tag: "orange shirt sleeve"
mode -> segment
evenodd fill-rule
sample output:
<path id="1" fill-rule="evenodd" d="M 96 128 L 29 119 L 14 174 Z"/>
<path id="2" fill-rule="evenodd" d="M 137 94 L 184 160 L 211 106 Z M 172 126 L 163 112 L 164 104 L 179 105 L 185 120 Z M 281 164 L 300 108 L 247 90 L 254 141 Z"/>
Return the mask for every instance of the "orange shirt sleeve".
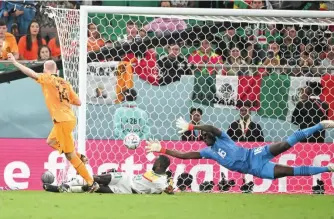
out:
<path id="1" fill-rule="evenodd" d="M 40 84 L 44 84 L 49 80 L 51 75 L 50 74 L 42 73 L 40 74 L 38 74 L 38 79 L 35 81 Z"/>

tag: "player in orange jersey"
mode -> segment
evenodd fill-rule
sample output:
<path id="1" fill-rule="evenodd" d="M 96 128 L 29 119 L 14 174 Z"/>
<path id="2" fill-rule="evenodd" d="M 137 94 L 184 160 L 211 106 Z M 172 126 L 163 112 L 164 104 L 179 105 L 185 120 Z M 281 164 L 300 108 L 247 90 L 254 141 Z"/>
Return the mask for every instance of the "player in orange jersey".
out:
<path id="1" fill-rule="evenodd" d="M 74 140 L 72 134 L 72 132 L 76 125 L 76 118 L 71 108 L 71 105 L 81 106 L 81 102 L 71 85 L 65 80 L 57 75 L 57 68 L 56 64 L 53 60 L 49 60 L 44 63 L 44 72 L 39 74 L 27 67 L 17 62 L 12 53 L 8 54 L 8 59 L 21 71 L 27 76 L 36 80 L 41 85 L 47 107 L 50 113 L 54 126 L 47 140 L 47 144 L 61 153 L 64 153 L 66 157 L 76 170 L 88 184 L 89 188 L 89 192 L 95 192 L 99 187 L 87 170 L 85 163 L 85 157 L 79 157 L 75 150 Z"/>

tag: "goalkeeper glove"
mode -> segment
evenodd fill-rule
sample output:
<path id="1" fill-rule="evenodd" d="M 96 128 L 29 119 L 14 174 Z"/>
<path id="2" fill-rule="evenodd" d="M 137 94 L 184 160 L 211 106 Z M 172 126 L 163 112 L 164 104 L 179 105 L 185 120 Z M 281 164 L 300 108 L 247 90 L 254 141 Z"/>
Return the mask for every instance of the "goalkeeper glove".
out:
<path id="1" fill-rule="evenodd" d="M 148 153 L 152 152 L 156 152 L 165 153 L 166 151 L 166 149 L 162 147 L 159 141 L 158 140 L 154 140 L 150 139 L 151 140 L 147 141 L 146 140 L 147 146 L 145 146 L 146 152 Z"/>
<path id="2" fill-rule="evenodd" d="M 176 127 L 179 129 L 181 130 L 177 132 L 180 133 L 178 134 L 185 133 L 183 132 L 194 130 L 194 125 L 185 121 L 181 116 L 178 120 L 177 118 L 176 125 Z"/>

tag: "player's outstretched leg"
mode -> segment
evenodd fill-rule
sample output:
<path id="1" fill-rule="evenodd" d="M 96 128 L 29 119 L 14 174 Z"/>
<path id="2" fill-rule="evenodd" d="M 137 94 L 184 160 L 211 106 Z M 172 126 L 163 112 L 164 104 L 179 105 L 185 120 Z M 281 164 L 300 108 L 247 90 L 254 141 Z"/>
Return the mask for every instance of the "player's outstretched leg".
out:
<path id="1" fill-rule="evenodd" d="M 96 191 L 99 187 L 98 183 L 94 182 L 93 178 L 92 178 L 87 169 L 85 165 L 76 154 L 76 152 L 72 151 L 74 152 L 66 153 L 65 154 L 66 157 L 76 170 L 79 174 L 87 183 L 90 188 L 89 191 L 91 193 Z"/>
<path id="2" fill-rule="evenodd" d="M 270 152 L 274 157 L 288 150 L 297 143 L 302 140 L 310 136 L 316 132 L 321 130 L 330 128 L 334 128 L 334 121 L 329 120 L 325 120 L 314 126 L 304 129 L 294 132 L 293 135 L 289 136 L 286 141 L 282 142 L 274 143 L 269 146 L 269 150 Z"/>
<path id="3" fill-rule="evenodd" d="M 308 176 L 315 175 L 320 173 L 329 172 L 334 172 L 334 165 L 331 165 L 327 167 L 306 166 L 300 166 L 294 167 L 277 164 L 276 164 L 274 168 L 274 179 L 289 176 Z"/>

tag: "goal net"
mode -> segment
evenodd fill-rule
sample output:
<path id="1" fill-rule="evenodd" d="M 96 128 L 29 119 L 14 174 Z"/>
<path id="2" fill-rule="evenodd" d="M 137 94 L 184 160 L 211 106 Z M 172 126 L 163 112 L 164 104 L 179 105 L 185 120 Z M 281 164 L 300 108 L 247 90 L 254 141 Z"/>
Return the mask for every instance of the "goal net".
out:
<path id="1" fill-rule="evenodd" d="M 78 110 L 78 149 L 89 157 L 89 166 L 96 175 L 112 168 L 132 174 L 142 173 L 152 168 L 154 155 L 145 153 L 145 139 L 151 138 L 160 140 L 165 147 L 185 152 L 196 151 L 206 147 L 201 141 L 203 133 L 194 131 L 179 135 L 174 122 L 180 116 L 193 123 L 213 125 L 225 131 L 240 147 L 253 148 L 281 141 L 298 129 L 309 127 L 324 119 L 333 119 L 333 89 L 334 37 L 333 32 L 334 14 L 316 11 L 234 10 L 123 7 L 83 7 L 79 10 L 50 9 L 55 18 L 61 45 L 65 77 L 73 84 L 84 104 Z M 328 173 L 307 177 L 291 177 L 274 180 L 265 180 L 231 171 L 210 160 L 183 160 L 171 158 L 171 170 L 175 186 L 179 191 L 225 191 L 234 192 L 305 193 L 320 192 L 333 193 L 333 175 Z M 307 165 L 324 166 L 334 162 L 333 132 L 325 131 L 314 135 L 272 160 L 283 165 Z M 128 150 L 122 140 L 128 132 L 136 132 L 143 141 L 136 150 Z"/>

